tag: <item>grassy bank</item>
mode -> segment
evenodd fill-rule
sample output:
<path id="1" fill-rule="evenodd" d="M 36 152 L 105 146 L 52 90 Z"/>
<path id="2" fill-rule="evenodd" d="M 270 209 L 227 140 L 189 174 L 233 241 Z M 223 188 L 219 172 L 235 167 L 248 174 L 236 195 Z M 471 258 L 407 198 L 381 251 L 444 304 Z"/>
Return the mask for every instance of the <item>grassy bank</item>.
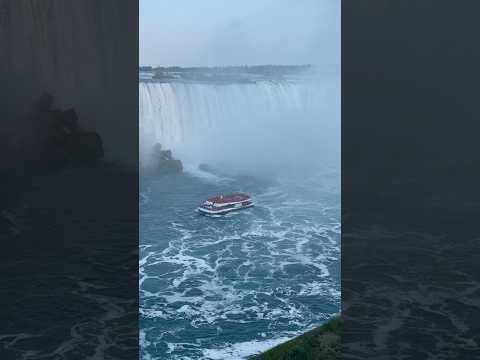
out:
<path id="1" fill-rule="evenodd" d="M 259 355 L 252 357 L 251 360 L 335 360 L 340 358 L 340 339 L 342 328 L 342 322 L 340 318 L 336 317 L 325 324 L 295 338 L 277 346 Z"/>

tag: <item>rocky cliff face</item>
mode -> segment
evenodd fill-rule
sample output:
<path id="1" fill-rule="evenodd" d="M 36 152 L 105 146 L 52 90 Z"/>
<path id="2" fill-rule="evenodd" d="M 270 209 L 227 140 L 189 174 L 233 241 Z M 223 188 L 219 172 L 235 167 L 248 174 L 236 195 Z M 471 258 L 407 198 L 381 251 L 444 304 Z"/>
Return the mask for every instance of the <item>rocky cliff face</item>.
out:
<path id="1" fill-rule="evenodd" d="M 106 158 L 136 164 L 138 160 L 138 136 L 134 136 L 138 130 L 138 91 L 137 80 L 138 58 L 138 2 L 126 0 L 85 0 L 79 1 L 45 0 L 40 1 L 26 0 L 0 0 L 0 102 L 0 117 L 2 122 L 2 137 L 12 139 L 16 135 L 34 132 L 31 122 L 30 104 L 46 90 L 55 97 L 55 105 L 61 108 L 74 107 L 85 127 L 99 133 L 104 139 Z"/>
<path id="2" fill-rule="evenodd" d="M 138 245 L 138 175 L 114 165 L 90 162 L 92 158 L 98 159 L 105 152 L 106 159 L 117 160 L 138 169 L 138 85 L 137 81 L 138 51 L 138 0 L 0 0 L 0 185 L 0 273 L 14 273 L 13 277 L 1 277 L 0 288 L 9 290 L 0 297 L 0 359 L 18 359 L 30 357 L 68 359 L 104 358 L 127 359 L 138 358 L 138 257 L 134 255 Z"/>

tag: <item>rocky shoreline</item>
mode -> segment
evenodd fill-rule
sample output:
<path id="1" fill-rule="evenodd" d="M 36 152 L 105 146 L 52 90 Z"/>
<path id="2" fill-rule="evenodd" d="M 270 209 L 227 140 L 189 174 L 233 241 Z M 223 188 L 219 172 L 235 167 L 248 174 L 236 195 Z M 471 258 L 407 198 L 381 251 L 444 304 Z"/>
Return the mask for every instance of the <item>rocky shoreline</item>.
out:
<path id="1" fill-rule="evenodd" d="M 164 150 L 161 144 L 156 143 L 153 147 L 149 157 L 146 161 L 140 162 L 140 166 L 142 174 L 151 175 L 162 175 L 182 173 L 183 169 L 183 165 L 181 160 L 175 159 L 172 154 L 172 150 Z"/>

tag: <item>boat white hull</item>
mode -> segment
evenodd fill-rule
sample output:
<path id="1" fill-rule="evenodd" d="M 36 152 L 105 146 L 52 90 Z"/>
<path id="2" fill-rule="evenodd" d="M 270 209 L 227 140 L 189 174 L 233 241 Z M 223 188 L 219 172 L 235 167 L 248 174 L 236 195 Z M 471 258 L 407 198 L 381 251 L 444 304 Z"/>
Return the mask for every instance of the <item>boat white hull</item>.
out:
<path id="1" fill-rule="evenodd" d="M 197 212 L 208 215 L 222 215 L 231 212 L 253 207 L 254 205 L 255 204 L 251 203 L 247 205 L 242 205 L 237 207 L 233 207 L 222 209 L 208 209 L 200 207 L 197 208 Z"/>

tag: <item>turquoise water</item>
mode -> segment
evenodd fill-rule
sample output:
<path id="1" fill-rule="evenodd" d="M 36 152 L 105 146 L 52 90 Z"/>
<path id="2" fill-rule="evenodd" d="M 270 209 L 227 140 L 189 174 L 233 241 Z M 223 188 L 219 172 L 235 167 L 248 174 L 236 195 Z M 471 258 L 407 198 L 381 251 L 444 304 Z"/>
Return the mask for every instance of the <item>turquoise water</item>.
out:
<path id="1" fill-rule="evenodd" d="M 216 175 L 193 169 L 182 174 L 140 179 L 140 305 L 141 359 L 240 359 L 267 348 L 323 322 L 340 310 L 340 173 L 331 168 L 308 176 L 280 176 L 275 179 L 252 176 L 236 176 Z M 256 207 L 218 217 L 208 217 L 196 214 L 195 209 L 207 196 L 239 191 L 252 194 Z"/>

